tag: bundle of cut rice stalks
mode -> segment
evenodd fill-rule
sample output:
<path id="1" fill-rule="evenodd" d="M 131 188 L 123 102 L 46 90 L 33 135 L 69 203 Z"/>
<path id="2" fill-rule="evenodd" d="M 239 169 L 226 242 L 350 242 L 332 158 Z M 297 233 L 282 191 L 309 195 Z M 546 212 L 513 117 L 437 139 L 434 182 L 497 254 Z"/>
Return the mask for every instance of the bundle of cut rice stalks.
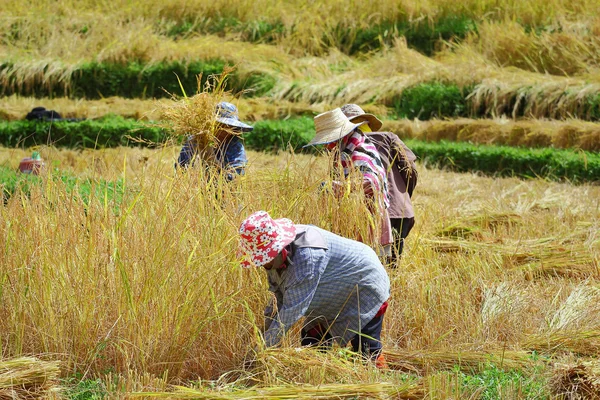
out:
<path id="1" fill-rule="evenodd" d="M 0 360 L 0 400 L 9 399 L 13 400 L 20 399 L 48 398 L 49 392 L 57 390 L 57 381 L 60 371 L 59 366 L 59 362 L 55 361 L 50 362 L 44 361 L 31 357 L 23 357 L 7 360 Z"/>
<path id="2" fill-rule="evenodd" d="M 283 383 L 330 384 L 349 384 L 359 382 L 363 380 L 362 376 L 365 371 L 365 365 L 351 353 L 341 349 L 337 352 L 333 351 L 323 352 L 315 348 L 304 347 L 296 348 L 284 348 L 277 349 L 266 349 L 255 354 L 251 362 L 247 364 L 244 372 L 237 381 L 243 383 L 264 385 L 279 385 Z"/>
<path id="3" fill-rule="evenodd" d="M 578 332 L 564 331 L 547 334 L 538 334 L 529 336 L 526 341 L 522 344 L 522 348 L 545 353 L 554 353 L 560 351 L 569 351 L 584 356 L 597 356 L 600 352 L 600 331 L 595 330 L 591 331 L 582 331 Z"/>
<path id="4" fill-rule="evenodd" d="M 474 228 L 470 230 L 464 227 L 459 231 L 445 229 L 444 233 L 465 236 L 469 233 L 476 241 L 472 240 L 441 238 L 423 239 L 423 242 L 439 252 L 452 253 L 452 252 L 473 253 L 487 252 L 487 253 L 501 256 L 504 267 L 514 271 L 524 273 L 526 278 L 533 279 L 550 276 L 558 276 L 578 278 L 600 277 L 600 265 L 591 248 L 581 241 L 570 242 L 569 238 L 547 238 L 513 241 L 506 240 L 502 243 L 484 241 L 482 235 L 474 235 L 473 232 L 482 232 Z"/>
<path id="5" fill-rule="evenodd" d="M 459 367 L 462 371 L 467 372 L 479 371 L 486 368 L 492 363 L 497 367 L 505 370 L 522 369 L 532 365 L 533 362 L 528 352 L 522 351 L 466 351 L 462 352 L 458 351 L 414 351 L 384 350 L 384 354 L 388 364 L 391 369 L 401 370 L 406 372 L 423 374 L 433 370 L 449 370 Z"/>
<path id="6" fill-rule="evenodd" d="M 148 397 L 182 399 L 219 399 L 224 400 L 257 399 L 273 400 L 278 399 L 343 399 L 347 398 L 376 399 L 416 399 L 423 398 L 423 389 L 419 386 L 412 384 L 395 385 L 390 383 L 380 382 L 381 383 L 337 384 L 328 384 L 315 386 L 311 385 L 286 385 L 282 386 L 258 387 L 247 389 L 238 389 L 230 391 L 221 391 L 196 389 L 178 386 L 174 388 L 174 392 L 150 392 L 130 393 L 129 397 Z"/>
<path id="7" fill-rule="evenodd" d="M 225 90 L 227 77 L 234 69 L 227 66 L 221 74 L 210 76 L 204 87 L 201 87 L 201 76 L 198 76 L 198 89 L 195 95 L 188 97 L 182 86 L 183 97 L 179 99 L 176 95 L 171 95 L 173 101 L 169 102 L 162 101 L 156 103 L 161 115 L 159 125 L 164 128 L 172 141 L 178 143 L 189 137 L 193 140 L 198 156 L 209 163 L 214 160 L 214 148 L 219 144 L 216 135 L 218 128 L 216 109 L 218 103 L 232 96 Z"/>
<path id="8" fill-rule="evenodd" d="M 497 212 L 491 211 L 473 215 L 462 218 L 458 221 L 442 228 L 437 231 L 436 234 L 443 237 L 450 237 L 465 238 L 473 236 L 477 238 L 483 238 L 483 229 L 493 229 L 499 226 L 516 225 L 520 223 L 522 218 L 520 215 L 510 212 Z"/>
<path id="9" fill-rule="evenodd" d="M 585 361 L 575 365 L 566 365 L 556 364 L 553 377 L 551 381 L 551 389 L 556 398 L 567 399 L 600 399 L 600 363 L 597 361 Z"/>

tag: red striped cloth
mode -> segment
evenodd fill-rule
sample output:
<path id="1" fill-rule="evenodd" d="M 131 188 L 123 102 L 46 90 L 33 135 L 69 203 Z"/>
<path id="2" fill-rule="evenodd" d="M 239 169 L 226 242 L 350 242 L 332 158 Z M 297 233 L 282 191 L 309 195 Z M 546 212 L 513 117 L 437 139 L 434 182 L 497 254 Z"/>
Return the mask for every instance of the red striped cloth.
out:
<path id="1" fill-rule="evenodd" d="M 352 168 L 357 168 L 363 174 L 363 179 L 368 181 L 374 193 L 381 193 L 385 208 L 389 208 L 389 196 L 386 173 L 378 152 L 374 144 L 360 130 L 355 130 L 352 134 L 348 135 L 341 140 L 341 163 L 345 176 L 348 176 Z"/>

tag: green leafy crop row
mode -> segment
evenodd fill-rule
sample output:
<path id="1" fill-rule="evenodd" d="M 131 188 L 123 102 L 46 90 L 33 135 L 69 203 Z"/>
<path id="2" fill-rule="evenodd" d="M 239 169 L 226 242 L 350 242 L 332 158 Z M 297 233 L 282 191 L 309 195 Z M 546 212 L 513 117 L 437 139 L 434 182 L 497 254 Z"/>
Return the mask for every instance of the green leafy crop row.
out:
<path id="1" fill-rule="evenodd" d="M 503 146 L 476 145 L 462 142 L 427 142 L 416 140 L 407 140 L 409 145 L 422 161 L 460 172 L 474 171 L 492 175 L 527 177 L 541 176 L 559 180 L 566 179 L 575 182 L 600 181 L 600 157 L 597 153 L 547 148 L 534 149 Z M 122 145 L 145 145 L 149 142 L 159 144 L 165 141 L 167 134 L 161 128 L 118 117 L 109 117 L 102 120 L 93 120 L 78 122 L 38 122 L 24 121 L 0 122 L 0 144 L 11 147 L 17 146 L 28 147 L 33 145 L 48 144 L 61 147 L 112 147 Z M 308 116 L 281 121 L 260 121 L 255 123 L 253 132 L 245 135 L 245 142 L 248 149 L 263 151 L 291 148 L 297 151 L 314 151 L 314 149 L 301 150 L 314 135 L 314 123 Z"/>
<path id="2" fill-rule="evenodd" d="M 556 96 L 552 99 L 547 98 L 543 99 L 548 106 L 544 109 L 528 109 L 528 101 L 523 100 L 533 88 L 522 88 L 514 92 L 505 94 L 506 98 L 499 101 L 491 95 L 485 103 L 475 106 L 470 96 L 476 91 L 477 86 L 460 87 L 451 83 L 429 82 L 419 84 L 406 89 L 391 100 L 391 107 L 398 118 L 404 118 L 426 120 L 434 118 L 453 118 L 462 117 L 483 118 L 504 115 L 513 118 L 525 117 L 557 119 L 566 118 L 575 118 L 591 121 L 600 121 L 600 93 L 590 93 L 575 99 L 568 92 L 564 92 L 562 96 Z M 505 105 L 501 109 L 496 104 L 501 102 Z"/>
<path id="3" fill-rule="evenodd" d="M 87 204 L 92 197 L 101 198 L 105 198 L 116 206 L 121 202 L 125 189 L 121 180 L 113 182 L 102 180 L 80 179 L 71 175 L 65 174 L 57 170 L 49 172 L 48 179 L 52 179 L 62 183 L 68 192 L 76 192 L 81 199 Z M 0 166 L 0 194 L 5 204 L 15 192 L 20 191 L 27 195 L 33 186 L 42 184 L 43 178 L 39 176 L 20 173 L 19 171 L 5 166 Z"/>
<path id="4" fill-rule="evenodd" d="M 467 143 L 447 142 L 426 142 L 414 140 L 406 140 L 407 144 L 424 163 L 459 172 L 478 172 L 488 175 L 500 176 L 533 177 L 543 177 L 555 180 L 567 180 L 575 183 L 600 181 L 600 154 L 581 151 L 561 150 L 548 148 L 534 149 L 499 146 L 476 145 Z"/>
<path id="5" fill-rule="evenodd" d="M 0 122 L 0 144 L 9 147 L 29 147 L 39 145 L 51 145 L 59 147 L 76 148 L 97 148 L 133 145 L 137 143 L 129 139 L 132 137 L 149 142 L 158 143 L 164 141 L 165 136 L 161 128 L 141 124 L 137 121 L 117 116 L 108 116 L 98 120 L 86 120 L 77 122 L 59 121 L 50 122 L 34 121 L 24 121 Z"/>

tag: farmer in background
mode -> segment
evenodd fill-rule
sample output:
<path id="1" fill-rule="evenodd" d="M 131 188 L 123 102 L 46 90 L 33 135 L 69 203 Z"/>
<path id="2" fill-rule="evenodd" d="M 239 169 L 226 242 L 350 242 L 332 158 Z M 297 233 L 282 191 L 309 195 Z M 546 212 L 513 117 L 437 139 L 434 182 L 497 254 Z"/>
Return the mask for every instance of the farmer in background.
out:
<path id="1" fill-rule="evenodd" d="M 217 124 L 216 128 L 215 137 L 217 144 L 213 154 L 211 156 L 212 160 L 202 160 L 210 164 L 214 164 L 219 170 L 225 174 L 225 178 L 229 181 L 233 180 L 237 175 L 244 175 L 247 162 L 246 154 L 243 142 L 241 137 L 242 133 L 253 131 L 253 127 L 240 121 L 237 107 L 231 103 L 222 101 L 216 105 L 216 120 Z M 201 156 L 198 152 L 194 143 L 194 136 L 190 136 L 182 148 L 176 165 L 182 168 L 186 168 L 192 164 Z"/>
<path id="2" fill-rule="evenodd" d="M 246 267 L 254 266 L 265 268 L 268 278 L 270 291 L 274 293 L 277 305 L 275 314 L 271 303 L 265 311 L 265 329 L 264 338 L 267 346 L 276 346 L 288 329 L 305 316 L 305 324 L 301 332 L 301 342 L 303 346 L 314 345 L 329 347 L 334 340 L 344 346 L 350 341 L 355 352 L 359 352 L 376 362 L 377 367 L 386 367 L 380 338 L 383 318 L 390 293 L 390 283 L 387 273 L 373 250 L 365 244 L 345 238 L 314 226 L 293 224 L 289 219 L 273 219 L 266 211 L 258 211 L 249 216 L 240 226 L 241 249 L 246 258 L 242 265 Z"/>
<path id="3" fill-rule="evenodd" d="M 388 189 L 390 204 L 387 210 L 389 215 L 394 237 L 394 243 L 392 250 L 391 265 L 395 266 L 403 251 L 404 241 L 415 224 L 414 211 L 411 199 L 413 191 L 417 183 L 416 156 L 397 135 L 391 132 L 381 132 L 382 123 L 374 114 L 365 113 L 363 109 L 355 104 L 347 104 L 340 108 L 344 114 L 354 123 L 367 122 L 357 128 L 362 132 L 373 142 L 378 151 L 387 174 Z"/>
<path id="4" fill-rule="evenodd" d="M 381 228 L 379 239 L 379 246 L 377 250 L 380 256 L 387 257 L 391 256 L 392 233 L 387 208 L 389 204 L 389 194 L 387 184 L 386 171 L 379 154 L 371 139 L 358 128 L 367 122 L 353 123 L 344 115 L 340 108 L 320 114 L 314 117 L 316 135 L 307 146 L 314 145 L 325 145 L 326 149 L 334 153 L 334 169 L 333 174 L 339 176 L 343 173 L 344 178 L 348 178 L 352 170 L 356 170 L 362 174 L 362 189 L 369 200 L 369 208 L 372 214 L 378 218 Z M 334 180 L 332 184 L 334 193 L 341 197 L 348 188 L 339 180 Z"/>

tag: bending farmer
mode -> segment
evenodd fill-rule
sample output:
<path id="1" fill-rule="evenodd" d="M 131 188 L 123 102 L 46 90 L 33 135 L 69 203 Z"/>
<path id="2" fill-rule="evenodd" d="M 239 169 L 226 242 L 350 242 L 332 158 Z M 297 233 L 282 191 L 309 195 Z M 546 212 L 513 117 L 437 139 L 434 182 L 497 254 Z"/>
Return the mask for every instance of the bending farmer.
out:
<path id="1" fill-rule="evenodd" d="M 276 297 L 277 312 L 273 314 L 271 305 L 265 311 L 266 322 L 265 341 L 268 347 L 277 345 L 286 331 L 304 316 L 306 321 L 301 334 L 302 345 L 331 345 L 334 340 L 344 346 L 350 341 L 355 352 L 361 351 L 365 355 L 376 361 L 377 366 L 385 367 L 385 360 L 381 354 L 382 346 L 380 338 L 383 319 L 390 293 L 390 282 L 386 271 L 373 250 L 365 244 L 345 238 L 314 226 L 293 224 L 289 219 L 272 219 L 266 211 L 258 211 L 249 216 L 240 226 L 241 248 L 247 259 L 242 263 L 244 267 L 255 266 L 265 268 L 268 277 L 270 290 Z"/>

